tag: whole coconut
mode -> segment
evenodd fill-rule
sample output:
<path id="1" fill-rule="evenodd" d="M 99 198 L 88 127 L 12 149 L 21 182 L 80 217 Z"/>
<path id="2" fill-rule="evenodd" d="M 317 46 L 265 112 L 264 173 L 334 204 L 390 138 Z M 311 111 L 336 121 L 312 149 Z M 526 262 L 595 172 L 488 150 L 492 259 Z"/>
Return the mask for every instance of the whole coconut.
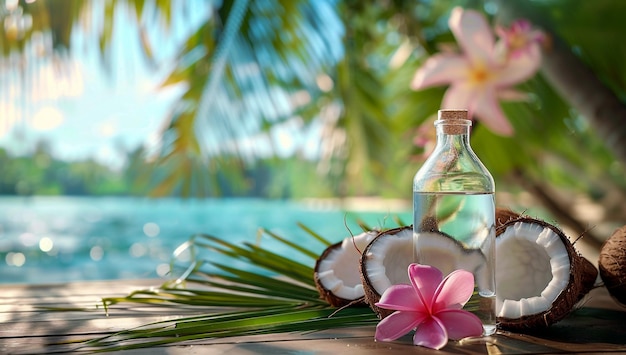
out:
<path id="1" fill-rule="evenodd" d="M 601 248 L 599 260 L 599 273 L 607 289 L 614 299 L 626 307 L 626 225 L 616 230 L 606 241 Z"/>

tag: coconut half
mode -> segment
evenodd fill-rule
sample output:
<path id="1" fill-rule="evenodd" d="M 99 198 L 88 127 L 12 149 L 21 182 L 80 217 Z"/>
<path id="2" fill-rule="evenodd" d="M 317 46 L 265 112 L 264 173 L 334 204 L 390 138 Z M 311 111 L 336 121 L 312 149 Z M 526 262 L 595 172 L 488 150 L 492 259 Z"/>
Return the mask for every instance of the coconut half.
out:
<path id="1" fill-rule="evenodd" d="M 413 227 L 402 227 L 380 233 L 365 249 L 361 258 L 361 277 L 365 294 L 365 302 L 382 318 L 393 312 L 374 306 L 386 289 L 395 284 L 410 284 L 407 271 L 409 265 L 414 262 L 415 257 L 413 239 Z M 445 275 L 457 269 L 464 269 L 475 272 L 486 262 L 480 250 L 467 250 L 458 242 L 444 233 L 435 231 L 417 233 L 422 257 L 421 263 L 434 266 L 441 270 Z"/>
<path id="2" fill-rule="evenodd" d="M 573 310 L 575 305 L 592 287 L 598 272 L 590 262 L 579 255 L 570 241 L 560 229 L 545 222 L 527 217 L 510 220 L 499 227 L 496 233 L 496 313 L 501 327 L 506 329 L 521 330 L 548 326 L 562 319 Z"/>
<path id="3" fill-rule="evenodd" d="M 378 235 L 378 231 L 369 231 L 358 235 L 345 238 L 342 242 L 337 243 L 326 248 L 316 262 L 314 274 L 314 280 L 317 288 L 321 296 L 332 306 L 339 307 L 352 303 L 356 300 L 363 298 L 364 292 L 360 276 L 359 265 L 361 253 L 372 240 Z"/>
<path id="4" fill-rule="evenodd" d="M 413 248 L 413 232 L 412 227 L 400 227 L 402 228 L 391 229 L 381 233 L 366 247 L 361 256 L 360 263 L 360 271 L 361 279 L 364 290 L 365 302 L 382 318 L 393 312 L 375 306 L 384 291 L 393 284 L 409 284 L 407 269 L 409 265 L 413 262 L 414 255 Z"/>

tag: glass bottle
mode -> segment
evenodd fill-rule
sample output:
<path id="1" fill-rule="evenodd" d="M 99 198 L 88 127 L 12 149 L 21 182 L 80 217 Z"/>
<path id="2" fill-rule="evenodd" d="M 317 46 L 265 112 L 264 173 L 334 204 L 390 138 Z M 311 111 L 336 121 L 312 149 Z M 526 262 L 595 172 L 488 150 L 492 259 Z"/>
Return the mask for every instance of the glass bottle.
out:
<path id="1" fill-rule="evenodd" d="M 495 301 L 495 185 L 491 175 L 472 150 L 469 141 L 469 133 L 471 125 L 467 110 L 440 110 L 435 125 L 437 133 L 437 141 L 435 149 L 415 175 L 413 183 L 414 223 L 414 245 L 416 262 L 437 267 L 446 275 L 455 269 L 465 269 L 473 273 L 475 278 L 475 292 L 465 308 L 478 316 L 483 323 L 484 335 L 492 335 L 496 330 Z"/>

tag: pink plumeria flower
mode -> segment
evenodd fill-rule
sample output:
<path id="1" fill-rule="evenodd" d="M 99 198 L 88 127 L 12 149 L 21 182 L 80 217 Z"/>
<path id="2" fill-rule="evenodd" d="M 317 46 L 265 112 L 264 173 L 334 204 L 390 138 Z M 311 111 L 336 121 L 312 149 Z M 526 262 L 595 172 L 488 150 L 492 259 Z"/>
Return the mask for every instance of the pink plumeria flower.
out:
<path id="1" fill-rule="evenodd" d="M 466 109 L 495 133 L 502 135 L 512 135 L 513 128 L 503 113 L 498 101 L 503 93 L 511 98 L 510 90 L 512 86 L 526 80 L 535 74 L 540 64 L 541 59 L 540 55 L 521 55 L 511 56 L 503 60 L 502 54 L 497 52 L 494 35 L 483 15 L 478 12 L 457 7 L 452 11 L 449 21 L 449 26 L 463 52 L 455 53 L 444 52 L 431 56 L 416 73 L 411 84 L 412 88 L 417 90 L 429 87 L 449 84 L 441 106 L 445 109 Z"/>
<path id="2" fill-rule="evenodd" d="M 482 323 L 476 315 L 462 309 L 473 293 L 474 287 L 474 279 L 473 274 L 465 270 L 455 270 L 444 279 L 441 271 L 431 266 L 416 264 L 410 264 L 408 270 L 411 285 L 400 284 L 392 286 L 385 291 L 376 306 L 396 311 L 379 322 L 376 328 L 375 340 L 380 341 L 393 341 L 413 330 L 416 329 L 413 339 L 414 344 L 434 349 L 440 349 L 446 345 L 449 339 L 459 339 L 475 336 L 481 336 L 483 332 Z"/>
<path id="3" fill-rule="evenodd" d="M 498 26 L 496 27 L 495 31 L 501 40 L 495 45 L 498 47 L 505 53 L 507 57 L 515 57 L 527 55 L 535 58 L 536 61 L 540 61 L 541 55 L 541 45 L 546 42 L 547 38 L 545 34 L 541 31 L 533 28 L 530 22 L 524 19 L 520 19 L 513 22 L 509 28 Z"/>

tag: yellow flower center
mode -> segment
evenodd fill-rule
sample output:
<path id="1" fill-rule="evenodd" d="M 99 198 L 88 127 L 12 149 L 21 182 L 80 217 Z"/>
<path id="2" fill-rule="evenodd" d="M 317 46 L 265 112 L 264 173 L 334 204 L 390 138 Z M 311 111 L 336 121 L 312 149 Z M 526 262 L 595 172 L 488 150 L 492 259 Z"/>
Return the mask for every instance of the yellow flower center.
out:
<path id="1" fill-rule="evenodd" d="M 473 68 L 472 69 L 469 74 L 469 81 L 474 84 L 478 85 L 483 84 L 488 81 L 491 76 L 491 74 L 484 65 L 480 65 Z"/>

